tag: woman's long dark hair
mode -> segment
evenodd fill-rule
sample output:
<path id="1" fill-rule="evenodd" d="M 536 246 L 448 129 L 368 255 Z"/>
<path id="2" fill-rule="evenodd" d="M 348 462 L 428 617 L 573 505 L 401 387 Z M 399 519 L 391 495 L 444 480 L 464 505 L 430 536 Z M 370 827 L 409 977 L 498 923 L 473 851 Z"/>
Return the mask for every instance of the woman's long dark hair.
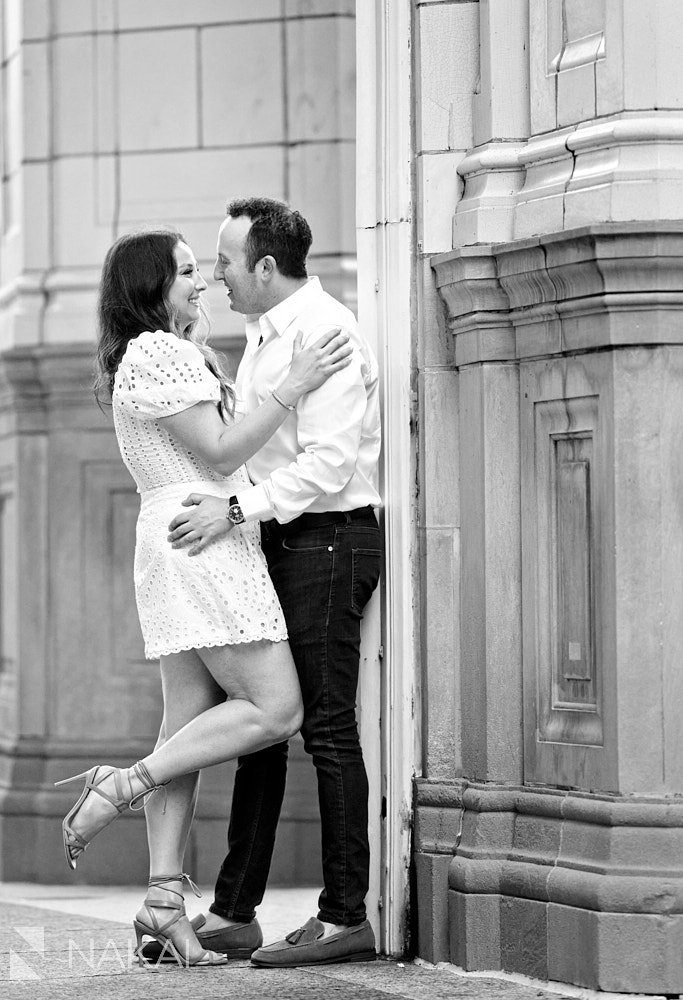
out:
<path id="1" fill-rule="evenodd" d="M 207 366 L 220 382 L 222 414 L 232 414 L 234 407 L 234 391 L 215 354 L 199 331 L 199 322 L 186 330 L 178 329 L 176 317 L 166 298 L 177 273 L 175 247 L 185 239 L 179 232 L 168 230 L 152 230 L 123 235 L 109 249 L 103 266 L 98 302 L 99 336 L 96 359 L 95 394 L 98 402 L 111 399 L 116 372 L 130 341 L 145 331 L 164 330 L 195 343 L 203 355 Z"/>

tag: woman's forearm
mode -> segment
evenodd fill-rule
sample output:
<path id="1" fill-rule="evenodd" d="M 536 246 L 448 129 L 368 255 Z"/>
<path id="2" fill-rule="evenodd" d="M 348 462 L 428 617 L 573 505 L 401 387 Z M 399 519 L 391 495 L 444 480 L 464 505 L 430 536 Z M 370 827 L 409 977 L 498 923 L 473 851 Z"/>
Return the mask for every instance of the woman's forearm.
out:
<path id="1" fill-rule="evenodd" d="M 216 443 L 216 460 L 211 459 L 210 464 L 223 475 L 230 475 L 263 447 L 285 420 L 290 412 L 287 406 L 279 402 L 270 395 L 256 410 L 246 416 L 238 423 L 224 426 Z M 283 393 L 282 397 L 287 404 L 291 400 Z M 276 390 L 279 397 L 280 391 Z"/>

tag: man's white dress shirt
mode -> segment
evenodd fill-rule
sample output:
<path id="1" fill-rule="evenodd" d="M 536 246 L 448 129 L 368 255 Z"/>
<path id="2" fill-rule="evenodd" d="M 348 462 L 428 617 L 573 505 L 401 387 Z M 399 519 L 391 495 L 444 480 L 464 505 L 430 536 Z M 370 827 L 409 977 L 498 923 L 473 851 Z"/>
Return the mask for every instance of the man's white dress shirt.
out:
<path id="1" fill-rule="evenodd" d="M 263 315 L 246 320 L 247 345 L 236 376 L 236 418 L 256 409 L 282 381 L 290 366 L 294 340 L 299 330 L 303 331 L 303 347 L 317 340 L 325 331 L 337 326 L 350 336 L 354 349 L 350 365 L 332 375 L 321 387 L 302 396 L 297 405 L 266 444 L 246 464 L 253 486 L 240 492 L 237 498 L 247 521 L 276 519 L 283 524 L 306 512 L 346 511 L 369 505 L 382 505 L 377 489 L 377 465 L 380 448 L 380 416 L 377 361 L 370 347 L 359 334 L 353 313 L 323 290 L 318 277 L 310 277 L 305 285 Z"/>

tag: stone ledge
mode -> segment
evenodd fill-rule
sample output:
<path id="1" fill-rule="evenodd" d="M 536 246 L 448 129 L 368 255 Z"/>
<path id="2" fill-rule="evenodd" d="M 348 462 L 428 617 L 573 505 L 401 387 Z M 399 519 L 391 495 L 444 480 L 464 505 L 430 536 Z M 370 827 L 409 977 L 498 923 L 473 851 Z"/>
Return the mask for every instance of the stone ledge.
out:
<path id="1" fill-rule="evenodd" d="M 565 819 L 610 826 L 683 827 L 683 796 L 654 797 L 631 795 L 625 796 L 529 785 L 513 786 L 490 783 L 472 782 L 462 779 L 449 783 L 419 778 L 415 782 L 417 797 L 415 806 L 438 806 L 446 808 L 460 808 L 480 812 L 513 812 L 526 815 Z"/>
<path id="2" fill-rule="evenodd" d="M 456 365 L 546 357 L 610 347 L 683 343 L 683 325 L 679 319 L 683 304 L 683 288 L 680 277 L 683 260 L 683 223 L 675 221 L 662 223 L 606 223 L 507 243 L 472 246 L 434 256 L 431 261 L 438 290 L 446 306 L 448 327 L 456 339 Z"/>
<path id="3" fill-rule="evenodd" d="M 683 914 L 683 803 L 678 799 L 629 798 L 488 785 L 471 786 L 464 782 L 446 785 L 417 781 L 416 840 L 417 854 L 452 855 L 448 876 L 449 889 L 465 893 L 501 895 L 550 902 L 602 912 Z"/>

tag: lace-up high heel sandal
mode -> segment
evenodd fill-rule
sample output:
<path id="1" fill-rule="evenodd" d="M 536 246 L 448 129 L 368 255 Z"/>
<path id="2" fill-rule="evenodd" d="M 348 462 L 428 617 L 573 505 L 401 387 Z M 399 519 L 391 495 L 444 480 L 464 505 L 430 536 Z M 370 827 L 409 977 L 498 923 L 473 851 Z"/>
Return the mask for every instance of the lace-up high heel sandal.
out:
<path id="1" fill-rule="evenodd" d="M 205 967 L 226 964 L 228 956 L 202 948 L 186 915 L 182 886 L 185 881 L 199 898 L 202 894 L 190 877 L 184 873 L 165 876 L 150 877 L 148 894 L 133 923 L 137 944 L 135 953 L 141 965 L 155 966 L 157 962 L 150 962 L 143 957 L 143 937 L 150 937 L 162 946 L 160 959 L 172 957 L 182 966 Z M 160 923 L 154 910 L 175 911 L 164 924 Z M 196 958 L 189 955 L 193 942 L 196 948 Z M 169 887 L 166 883 L 179 883 L 179 889 Z M 188 925 L 184 928 L 178 926 L 184 917 Z M 160 891 L 171 895 L 159 898 Z"/>
<path id="2" fill-rule="evenodd" d="M 108 765 L 98 765 L 80 774 L 55 782 L 56 786 L 67 784 L 84 778 L 85 782 L 83 790 L 79 798 L 62 822 L 63 840 L 66 862 L 72 870 L 76 869 L 78 859 L 94 837 L 108 825 L 122 812 L 129 808 L 134 811 L 144 808 L 148 796 L 169 782 L 156 783 L 143 763 L 138 761 L 132 768 L 135 775 L 144 786 L 141 791 L 134 793 L 128 769 L 122 769 Z M 96 794 L 112 805 L 114 811 L 104 816 L 87 837 L 76 832 L 72 827 L 73 821 L 92 792 Z M 113 777 L 115 795 L 111 795 L 101 787 L 109 777 Z M 128 794 L 124 794 L 124 780 L 128 785 Z"/>

